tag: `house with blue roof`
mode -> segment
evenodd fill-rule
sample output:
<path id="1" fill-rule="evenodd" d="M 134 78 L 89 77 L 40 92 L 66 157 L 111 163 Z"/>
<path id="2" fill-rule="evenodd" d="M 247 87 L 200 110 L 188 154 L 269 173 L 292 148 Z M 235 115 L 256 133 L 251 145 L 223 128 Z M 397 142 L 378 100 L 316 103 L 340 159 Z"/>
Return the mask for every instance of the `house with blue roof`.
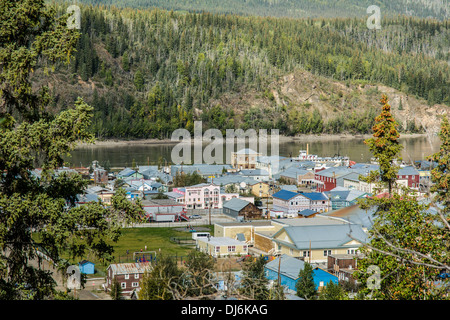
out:
<path id="1" fill-rule="evenodd" d="M 295 192 L 287 190 L 281 190 L 272 195 L 273 199 L 273 210 L 278 211 L 285 212 L 287 216 L 297 217 L 298 212 L 308 209 L 313 210 L 317 212 L 327 212 L 331 206 L 330 201 L 327 196 L 323 193 L 311 192 L 306 193 L 304 192 Z"/>
<path id="2" fill-rule="evenodd" d="M 117 178 L 120 179 L 129 178 L 131 177 L 139 179 L 143 178 L 143 174 L 130 168 L 125 168 L 117 174 Z"/>
<path id="3" fill-rule="evenodd" d="M 306 262 L 298 258 L 284 254 L 267 263 L 264 268 L 266 278 L 272 281 L 276 281 L 280 280 L 281 285 L 295 292 L 297 291 L 296 284 L 299 279 L 299 272 L 304 269 Z M 312 263 L 313 271 L 313 277 L 316 289 L 318 291 L 323 287 L 324 287 L 331 281 L 337 284 L 339 280 L 336 276 L 320 268 L 316 265 Z"/>

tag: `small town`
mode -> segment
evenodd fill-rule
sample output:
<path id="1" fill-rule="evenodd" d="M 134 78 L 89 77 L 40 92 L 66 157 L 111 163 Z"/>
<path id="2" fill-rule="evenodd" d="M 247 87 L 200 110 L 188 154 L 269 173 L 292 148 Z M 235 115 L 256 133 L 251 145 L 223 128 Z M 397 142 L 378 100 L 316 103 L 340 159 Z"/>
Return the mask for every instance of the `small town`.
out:
<path id="1" fill-rule="evenodd" d="M 402 310 L 414 310 L 401 302 L 427 301 L 427 311 L 445 310 L 434 302 L 450 300 L 450 49 L 449 6 L 447 0 L 340 0 L 0 0 L 0 300 L 15 315 L 64 316 L 72 311 L 75 316 L 120 316 L 152 317 L 155 313 L 168 317 L 276 317 L 281 314 L 301 316 L 306 310 L 343 316 L 359 304 L 385 301 Z M 109 301 L 107 306 L 84 308 L 85 301 Z M 366 304 L 361 315 L 388 309 Z"/>
<path id="2" fill-rule="evenodd" d="M 129 227 L 136 228 L 172 228 L 184 231 L 186 235 L 172 241 L 206 254 L 222 262 L 222 266 L 229 264 L 229 270 L 218 270 L 212 279 L 215 289 L 213 299 L 221 299 L 233 289 L 227 288 L 224 278 L 227 272 L 233 275 L 233 284 L 237 289 L 242 272 L 243 261 L 264 257 L 264 274 L 270 285 L 278 281 L 283 287 L 285 299 L 303 299 L 296 294 L 296 283 L 306 262 L 312 266 L 315 288 L 318 293 L 331 282 L 336 284 L 345 282 L 352 290 L 348 295 L 356 295 L 357 281 L 352 275 L 358 268 L 358 260 L 362 255 L 360 248 L 369 240 L 367 232 L 373 221 L 372 212 L 360 208 L 358 201 L 375 195 L 376 184 L 363 182 L 359 177 L 380 169 L 376 163 L 357 163 L 345 156 L 325 157 L 309 154 L 307 150 L 300 150 L 298 157 L 263 156 L 251 149 L 243 149 L 232 153 L 232 165 L 219 165 L 197 164 L 189 165 L 139 166 L 132 168 L 116 168 L 107 170 L 94 161 L 88 168 L 61 168 L 56 173 L 69 172 L 86 177 L 91 182 L 85 193 L 77 196 L 77 207 L 90 202 L 101 202 L 108 207 L 116 190 L 120 188 L 125 189 L 127 200 L 131 202 L 141 201 L 143 208 L 143 222 Z M 115 261 L 107 266 L 104 278 L 98 276 L 94 262 L 84 259 L 78 262 L 81 273 L 87 274 L 85 288 L 96 288 L 97 294 L 92 293 L 91 299 L 99 299 L 99 291 L 110 294 L 115 280 L 120 284 L 120 299 L 139 299 L 140 281 L 146 271 L 151 270 L 161 251 L 150 242 L 142 241 L 140 250 L 133 252 L 128 251 L 126 262 Z M 418 161 L 411 164 L 401 163 L 395 183 L 417 193 L 419 199 L 425 201 L 430 185 L 430 170 L 434 165 L 428 161 Z M 195 177 L 198 183 L 180 186 L 181 177 Z M 275 172 L 271 170 L 274 161 L 278 161 L 279 171 Z M 376 197 L 382 197 L 388 193 L 378 191 Z M 102 295 L 109 300 L 109 295 Z"/>

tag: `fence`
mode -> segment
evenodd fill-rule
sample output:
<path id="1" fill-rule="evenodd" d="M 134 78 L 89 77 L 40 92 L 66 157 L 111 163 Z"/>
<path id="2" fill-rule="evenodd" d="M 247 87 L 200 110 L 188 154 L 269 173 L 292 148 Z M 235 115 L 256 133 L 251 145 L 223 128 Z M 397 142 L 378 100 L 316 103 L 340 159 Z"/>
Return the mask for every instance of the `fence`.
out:
<path id="1" fill-rule="evenodd" d="M 136 254 L 133 260 L 133 254 L 129 254 L 127 255 L 121 255 L 114 257 L 114 262 L 112 263 L 135 263 L 146 262 L 157 263 L 158 261 L 158 256 L 150 255 L 152 254 L 141 254 L 143 255 Z M 174 255 L 176 256 L 171 256 L 177 263 L 184 264 L 184 262 L 187 257 L 188 256 L 184 256 Z"/>

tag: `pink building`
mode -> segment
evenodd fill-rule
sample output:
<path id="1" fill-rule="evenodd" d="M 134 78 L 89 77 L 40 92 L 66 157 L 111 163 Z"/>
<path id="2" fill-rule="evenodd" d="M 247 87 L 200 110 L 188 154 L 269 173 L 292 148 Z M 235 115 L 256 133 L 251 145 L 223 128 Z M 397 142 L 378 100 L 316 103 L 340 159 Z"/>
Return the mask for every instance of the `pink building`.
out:
<path id="1" fill-rule="evenodd" d="M 221 193 L 220 186 L 210 183 L 202 183 L 196 185 L 185 187 L 184 193 L 185 197 L 185 201 L 184 202 L 187 209 L 199 209 L 218 208 L 222 208 L 223 203 L 233 198 L 239 198 L 239 193 Z"/>

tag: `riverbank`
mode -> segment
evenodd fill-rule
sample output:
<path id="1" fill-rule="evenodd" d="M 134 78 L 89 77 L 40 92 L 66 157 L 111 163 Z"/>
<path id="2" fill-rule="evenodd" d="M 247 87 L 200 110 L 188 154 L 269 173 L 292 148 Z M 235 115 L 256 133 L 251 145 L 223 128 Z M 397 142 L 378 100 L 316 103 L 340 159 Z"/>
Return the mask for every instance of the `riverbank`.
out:
<path id="1" fill-rule="evenodd" d="M 176 145 L 181 141 L 173 141 L 169 139 L 151 139 L 129 140 L 109 139 L 107 140 L 98 140 L 93 144 L 82 143 L 78 144 L 78 147 L 94 147 L 98 146 L 105 147 L 112 147 L 132 145 L 134 146 L 143 145 L 164 145 L 171 144 Z M 372 137 L 370 134 L 364 135 L 336 134 L 323 134 L 319 135 L 311 135 L 289 136 L 285 136 L 279 135 L 279 143 L 301 142 L 329 141 L 346 139 L 347 140 L 355 139 L 362 140 Z M 426 137 L 426 134 L 402 134 L 399 139 L 408 139 L 413 138 Z M 270 143 L 270 134 L 268 137 Z M 192 138 L 192 142 L 194 141 Z"/>

